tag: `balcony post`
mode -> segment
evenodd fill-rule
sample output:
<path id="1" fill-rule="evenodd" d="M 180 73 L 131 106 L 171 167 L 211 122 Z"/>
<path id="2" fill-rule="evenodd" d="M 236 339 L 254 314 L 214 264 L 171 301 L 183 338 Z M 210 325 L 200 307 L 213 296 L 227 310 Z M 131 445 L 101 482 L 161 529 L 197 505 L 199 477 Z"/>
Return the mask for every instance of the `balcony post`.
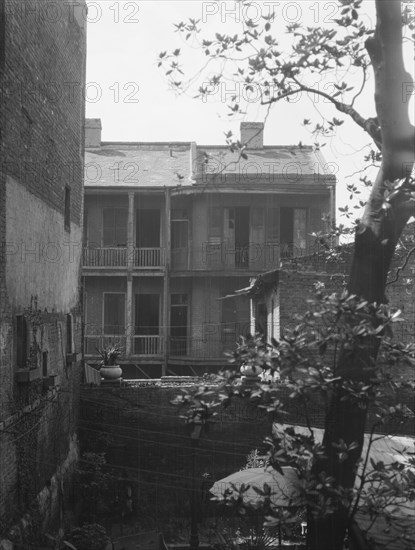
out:
<path id="1" fill-rule="evenodd" d="M 127 266 L 129 271 L 131 271 L 134 265 L 134 199 L 135 197 L 134 192 L 128 192 L 128 207 L 127 230 Z"/>
<path id="2" fill-rule="evenodd" d="M 135 197 L 134 192 L 128 192 L 128 207 L 127 230 L 127 282 L 126 305 L 126 345 L 125 354 L 128 359 L 131 356 L 134 331 L 133 312 L 133 279 L 132 275 L 134 264 L 134 201 Z"/>
<path id="3" fill-rule="evenodd" d="M 165 194 L 165 262 L 163 288 L 163 324 L 162 331 L 164 342 L 163 353 L 164 359 L 162 367 L 162 375 L 165 376 L 167 372 L 167 368 L 169 347 L 169 335 L 170 313 L 170 273 L 171 251 L 171 201 L 170 190 L 166 187 Z"/>
<path id="4" fill-rule="evenodd" d="M 127 281 L 126 304 L 126 345 L 125 354 L 126 358 L 130 358 L 132 351 L 132 344 L 134 331 L 133 316 L 133 278 L 131 273 L 127 273 Z"/>

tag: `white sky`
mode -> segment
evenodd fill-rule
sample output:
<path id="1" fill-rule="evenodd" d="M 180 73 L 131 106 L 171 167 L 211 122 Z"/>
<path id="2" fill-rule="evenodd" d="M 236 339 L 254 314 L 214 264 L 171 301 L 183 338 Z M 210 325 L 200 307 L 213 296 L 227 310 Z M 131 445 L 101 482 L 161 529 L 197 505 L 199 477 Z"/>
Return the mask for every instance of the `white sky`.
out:
<path id="1" fill-rule="evenodd" d="M 104 141 L 195 141 L 200 144 L 225 144 L 224 132 L 230 129 L 238 136 L 241 118 L 230 121 L 227 108 L 220 95 L 205 103 L 192 97 L 192 93 L 178 98 L 170 91 L 163 71 L 157 68 L 157 57 L 160 52 L 180 48 L 185 57 L 190 76 L 201 68 L 204 58 L 198 49 L 189 50 L 179 34 L 174 32 L 174 24 L 189 18 L 206 19 L 207 23 L 204 27 L 208 33 L 225 33 L 237 28 L 234 18 L 229 11 L 237 5 L 232 1 L 218 2 L 217 14 L 209 15 L 215 9 L 215 2 L 201 2 L 197 0 L 177 1 L 89 0 L 86 112 L 88 118 L 102 118 Z M 283 102 L 274 106 L 265 128 L 265 144 L 297 144 L 300 140 L 305 144 L 311 144 L 314 140 L 301 124 L 306 117 L 319 122 L 319 112 L 343 118 L 321 100 L 316 106 L 306 99 L 293 103 Z M 361 168 L 363 154 L 361 150 L 371 139 L 347 120 L 338 133 L 322 150 L 327 161 L 336 163 L 339 167 L 338 204 L 346 200 L 342 190 L 345 186 L 343 177 Z M 316 20 L 326 27 L 338 14 L 338 3 L 334 1 L 300 0 L 293 2 L 284 0 L 274 3 L 277 23 L 285 24 L 288 19 L 309 24 Z M 373 90 L 370 81 L 366 93 L 355 106 L 366 116 L 374 116 Z M 246 120 L 264 120 L 265 110 L 256 103 L 251 103 Z M 367 20 L 374 21 L 374 0 L 363 0 Z M 256 5 L 266 14 L 270 3 L 256 1 Z M 410 73 L 414 74 L 412 57 L 408 56 Z M 413 97 L 409 112 L 413 110 Z"/>

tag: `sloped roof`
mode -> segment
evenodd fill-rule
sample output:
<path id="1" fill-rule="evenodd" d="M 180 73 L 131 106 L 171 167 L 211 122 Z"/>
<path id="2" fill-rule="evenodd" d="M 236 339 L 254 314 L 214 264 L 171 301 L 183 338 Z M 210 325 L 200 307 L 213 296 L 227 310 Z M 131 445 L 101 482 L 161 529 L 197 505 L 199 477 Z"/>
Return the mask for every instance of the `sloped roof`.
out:
<path id="1" fill-rule="evenodd" d="M 189 180 L 190 172 L 190 143 L 103 143 L 100 148 L 86 149 L 85 154 L 85 187 L 102 186 L 152 187 L 161 188 L 192 184 Z"/>
<path id="2" fill-rule="evenodd" d="M 198 168 L 198 174 L 202 173 L 207 176 L 212 176 L 219 174 L 227 176 L 236 175 L 241 180 L 249 183 L 258 178 L 265 182 L 273 183 L 277 181 L 285 180 L 289 183 L 298 183 L 305 179 L 311 179 L 320 184 L 325 180 L 334 182 L 335 178 L 331 175 L 327 164 L 319 151 L 310 146 L 265 146 L 260 149 L 246 149 L 246 158 L 242 158 L 239 152 L 231 152 L 227 147 L 199 146 L 197 150 Z"/>
<path id="3" fill-rule="evenodd" d="M 85 152 L 85 187 L 151 187 L 155 188 L 172 187 L 188 187 L 204 185 L 218 173 L 229 182 L 235 181 L 244 186 L 281 182 L 289 186 L 334 183 L 335 177 L 327 173 L 324 159 L 319 152 L 308 146 L 266 146 L 261 149 L 247 150 L 247 159 L 241 158 L 237 152 L 232 153 L 226 146 L 197 146 L 188 142 L 156 143 L 144 143 L 105 142 L 98 148 L 87 148 Z"/>

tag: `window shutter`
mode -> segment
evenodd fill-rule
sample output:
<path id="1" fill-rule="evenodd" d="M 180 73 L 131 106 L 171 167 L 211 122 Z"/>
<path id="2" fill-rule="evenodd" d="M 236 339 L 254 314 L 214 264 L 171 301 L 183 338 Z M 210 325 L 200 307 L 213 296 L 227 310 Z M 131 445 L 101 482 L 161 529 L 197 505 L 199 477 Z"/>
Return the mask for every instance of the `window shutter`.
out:
<path id="1" fill-rule="evenodd" d="M 279 208 L 277 207 L 270 207 L 267 211 L 267 217 L 266 238 L 267 242 L 279 242 L 280 234 L 279 227 L 280 223 Z"/>
<path id="2" fill-rule="evenodd" d="M 103 210 L 103 246 L 126 246 L 127 236 L 127 218 L 128 214 L 127 209 L 121 208 L 107 208 Z"/>

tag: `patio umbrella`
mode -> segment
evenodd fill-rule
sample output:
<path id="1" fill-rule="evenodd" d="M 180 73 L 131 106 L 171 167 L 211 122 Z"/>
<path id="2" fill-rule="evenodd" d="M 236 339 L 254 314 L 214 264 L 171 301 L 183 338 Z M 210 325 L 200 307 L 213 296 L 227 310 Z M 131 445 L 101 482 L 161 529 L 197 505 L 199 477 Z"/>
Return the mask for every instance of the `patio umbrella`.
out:
<path id="1" fill-rule="evenodd" d="M 262 468 L 250 468 L 236 472 L 222 479 L 215 482 L 210 491 L 216 498 L 223 498 L 225 491 L 237 491 L 243 486 L 250 486 L 243 494 L 243 503 L 248 505 L 253 504 L 257 504 L 264 500 L 264 496 L 255 491 L 254 487 L 263 490 L 265 484 L 269 485 L 271 490 L 270 499 L 273 505 L 279 507 L 302 506 L 301 498 L 300 483 L 296 471 L 290 466 L 282 467 L 283 475 L 270 467 Z"/>
<path id="2" fill-rule="evenodd" d="M 299 507 L 303 505 L 303 500 L 301 495 L 299 478 L 295 470 L 291 466 L 282 467 L 283 475 L 270 467 L 262 468 L 250 468 L 236 472 L 216 482 L 210 490 L 213 495 L 218 498 L 224 498 L 224 493 L 230 491 L 236 495 L 240 488 L 250 486 L 242 494 L 242 500 L 245 505 L 257 505 L 265 501 L 265 497 L 259 494 L 254 487 L 263 490 L 266 483 L 270 488 L 270 500 L 273 505 L 277 507 Z M 282 548 L 281 526 L 279 524 L 278 531 L 278 538 L 279 548 Z"/>

